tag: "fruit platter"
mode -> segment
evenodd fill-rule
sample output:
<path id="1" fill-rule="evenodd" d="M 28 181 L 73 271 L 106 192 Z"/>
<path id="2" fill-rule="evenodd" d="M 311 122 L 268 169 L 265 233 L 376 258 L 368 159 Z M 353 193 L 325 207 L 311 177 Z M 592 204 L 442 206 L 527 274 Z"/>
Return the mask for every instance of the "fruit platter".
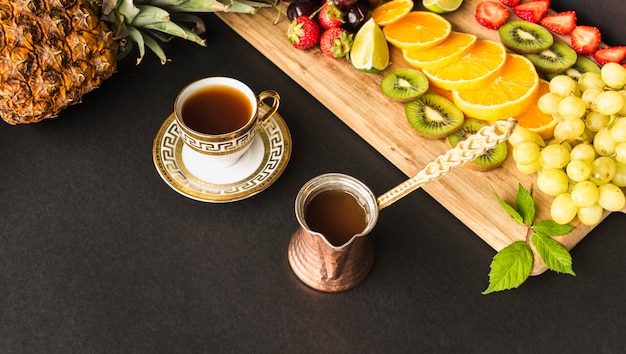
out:
<path id="1" fill-rule="evenodd" d="M 306 49 L 296 49 L 286 37 L 291 22 L 286 13 L 288 2 L 273 8 L 262 8 L 255 14 L 218 13 L 221 19 L 337 116 L 341 120 L 387 159 L 408 176 L 413 176 L 428 163 L 450 148 L 447 139 L 426 137 L 414 128 L 408 120 L 406 103 L 390 98 L 381 91 L 382 79 L 396 70 L 414 67 L 400 47 L 388 44 L 389 63 L 379 70 L 357 70 L 348 58 L 337 59 L 329 58 L 322 45 Z M 510 155 L 496 168 L 485 171 L 464 167 L 456 169 L 443 178 L 425 185 L 423 189 L 495 250 L 499 251 L 516 241 L 526 241 L 528 229 L 502 210 L 501 202 L 514 204 L 520 185 L 530 191 L 535 201 L 537 221 L 552 219 L 551 209 L 555 196 L 539 191 L 536 171 L 520 171 L 520 163 Z M 484 0 L 464 0 L 459 7 L 451 11 L 434 11 L 451 24 L 450 32 L 466 37 L 473 37 L 480 42 L 502 43 L 498 29 L 503 23 L 479 23 L 478 8 Z M 584 223 L 574 217 L 569 224 L 574 227 L 572 231 L 554 238 L 567 249 L 571 249 L 587 235 L 597 223 Z M 572 41 L 569 34 L 558 34 L 564 22 L 558 18 L 550 29 L 555 43 L 562 44 L 570 49 Z M 531 275 L 541 274 L 548 268 L 536 255 Z M 508 22 L 522 21 L 526 13 L 513 11 L 507 7 Z M 431 84 L 428 91 L 452 99 L 449 92 Z M 410 12 L 434 12 L 425 8 L 421 1 L 416 1 Z M 611 213 L 603 209 L 598 223 Z M 508 118 L 495 113 L 489 120 Z M 547 92 L 548 82 L 542 77 L 544 91 L 540 94 Z M 515 51 L 506 45 L 507 58 Z M 545 16 L 555 12 L 546 7 Z M 591 53 L 581 56 L 593 60 Z M 584 54 L 583 44 L 577 51 Z M 514 150 L 509 141 L 509 151 Z M 433 77 L 428 75 L 432 84 Z"/>

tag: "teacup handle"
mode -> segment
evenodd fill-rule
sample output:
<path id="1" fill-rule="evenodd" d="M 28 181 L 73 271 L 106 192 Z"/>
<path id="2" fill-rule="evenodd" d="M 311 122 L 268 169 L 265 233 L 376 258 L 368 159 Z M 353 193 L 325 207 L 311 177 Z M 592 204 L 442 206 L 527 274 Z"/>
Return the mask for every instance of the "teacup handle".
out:
<path id="1" fill-rule="evenodd" d="M 263 115 L 259 115 L 258 122 L 261 124 L 265 123 L 277 110 L 279 106 L 280 100 L 280 96 L 277 91 L 271 90 L 265 90 L 258 94 L 257 99 L 258 106 L 260 107 L 263 102 L 267 99 L 272 98 L 273 100 L 272 104 Z"/>

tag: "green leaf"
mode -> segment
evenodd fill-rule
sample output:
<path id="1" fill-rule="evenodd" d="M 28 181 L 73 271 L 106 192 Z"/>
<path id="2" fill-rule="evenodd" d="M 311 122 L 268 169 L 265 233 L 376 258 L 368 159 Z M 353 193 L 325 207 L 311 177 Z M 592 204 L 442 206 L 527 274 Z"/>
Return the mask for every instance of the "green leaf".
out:
<path id="1" fill-rule="evenodd" d="M 535 233 L 532 238 L 532 242 L 541 258 L 549 269 L 559 273 L 564 273 L 576 276 L 572 268 L 572 259 L 570 254 L 565 247 L 564 247 L 558 242 L 547 235 L 540 233 Z"/>
<path id="2" fill-rule="evenodd" d="M 524 221 L 523 218 L 517 210 L 499 197 L 497 193 L 494 193 L 496 197 L 498 202 L 509 215 L 516 221 L 520 224 L 523 224 Z"/>
<path id="3" fill-rule="evenodd" d="M 528 225 L 532 225 L 535 218 L 535 204 L 532 196 L 528 190 L 523 187 L 521 183 L 518 186 L 518 191 L 516 197 L 516 203 L 517 209 L 522 217 L 525 224 Z"/>
<path id="4" fill-rule="evenodd" d="M 487 294 L 498 291 L 506 290 L 519 287 L 529 276 L 532 270 L 534 257 L 529 245 L 523 241 L 516 241 L 499 251 L 494 257 L 490 266 L 491 270 L 489 274 L 489 287 L 481 294 Z"/>
<path id="5" fill-rule="evenodd" d="M 572 231 L 574 227 L 568 224 L 559 224 L 552 220 L 546 220 L 535 223 L 532 228 L 536 233 L 540 233 L 549 236 L 559 236 L 564 235 Z"/>

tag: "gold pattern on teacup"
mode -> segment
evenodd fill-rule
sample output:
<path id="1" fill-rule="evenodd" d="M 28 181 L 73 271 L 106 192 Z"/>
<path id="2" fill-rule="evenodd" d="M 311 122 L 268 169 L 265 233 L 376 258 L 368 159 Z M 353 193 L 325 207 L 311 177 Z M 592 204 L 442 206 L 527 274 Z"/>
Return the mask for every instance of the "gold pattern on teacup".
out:
<path id="1" fill-rule="evenodd" d="M 183 141 L 190 147 L 197 151 L 205 153 L 209 153 L 216 155 L 229 154 L 238 151 L 247 147 L 255 135 L 255 130 L 251 129 L 245 134 L 234 140 L 230 140 L 220 141 L 216 139 L 216 141 L 208 141 L 196 139 L 189 135 L 183 134 L 182 137 Z"/>

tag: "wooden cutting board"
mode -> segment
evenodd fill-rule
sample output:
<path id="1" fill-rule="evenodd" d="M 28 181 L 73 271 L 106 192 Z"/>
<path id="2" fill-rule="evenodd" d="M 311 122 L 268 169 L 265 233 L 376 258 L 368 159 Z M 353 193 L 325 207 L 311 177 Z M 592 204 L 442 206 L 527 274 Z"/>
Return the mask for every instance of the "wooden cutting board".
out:
<path id="1" fill-rule="evenodd" d="M 413 176 L 426 164 L 447 151 L 443 140 L 427 140 L 417 135 L 405 118 L 404 105 L 390 100 L 382 94 L 379 87 L 382 76 L 387 72 L 398 68 L 409 67 L 398 48 L 390 46 L 391 64 L 385 72 L 378 74 L 370 74 L 357 71 L 347 60 L 335 60 L 325 57 L 317 47 L 305 51 L 294 49 L 287 40 L 285 34 L 289 22 L 283 11 L 277 23 L 278 9 L 265 7 L 253 15 L 228 13 L 218 13 L 220 18 L 264 55 L 317 99 L 373 147 L 408 176 Z M 535 175 L 526 175 L 517 171 L 514 161 L 510 157 L 501 167 L 489 172 L 477 172 L 461 167 L 438 180 L 425 185 L 423 189 L 487 243 L 497 251 L 518 240 L 524 240 L 527 235 L 527 228 L 516 223 L 499 205 L 494 195 L 494 191 L 507 202 L 513 204 L 519 183 L 532 192 L 537 203 L 537 220 L 550 219 L 550 206 L 552 198 L 540 192 L 535 186 Z M 497 32 L 478 25 L 474 19 L 475 7 L 484 0 L 465 0 L 461 7 L 453 13 L 444 15 L 453 25 L 453 30 L 477 35 L 479 39 L 499 40 Z M 576 221 L 571 224 L 577 227 L 570 234 L 555 238 L 568 249 L 572 248 L 593 229 Z M 536 255 L 533 276 L 544 272 L 547 268 Z M 424 10 L 421 1 L 417 0 L 414 10 Z M 303 119 L 308 114 L 302 111 Z"/>

